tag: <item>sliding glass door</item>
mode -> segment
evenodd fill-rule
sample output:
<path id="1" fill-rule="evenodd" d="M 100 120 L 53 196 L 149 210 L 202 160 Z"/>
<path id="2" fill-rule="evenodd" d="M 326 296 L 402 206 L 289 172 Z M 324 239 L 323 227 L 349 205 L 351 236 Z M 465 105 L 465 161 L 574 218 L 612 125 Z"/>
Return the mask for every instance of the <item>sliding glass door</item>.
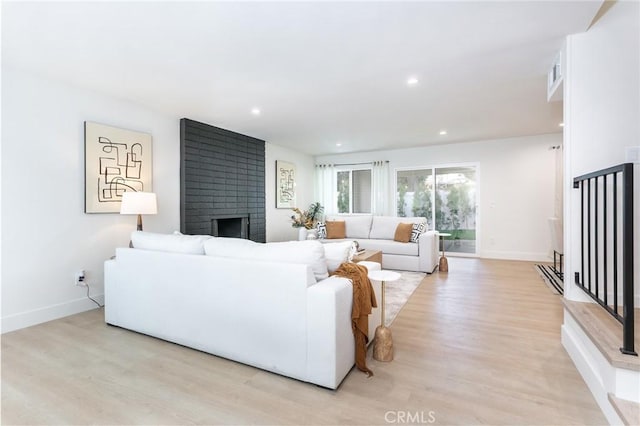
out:
<path id="1" fill-rule="evenodd" d="M 436 212 L 435 219 L 436 227 L 439 231 L 450 233 L 451 237 L 446 241 L 446 252 L 476 253 L 476 166 L 466 167 L 458 167 L 436 168 L 436 185 L 437 189 L 435 198 Z"/>
<path id="2" fill-rule="evenodd" d="M 443 233 L 452 234 L 446 240 L 445 247 L 447 252 L 476 254 L 476 213 L 477 209 L 476 188 L 476 165 L 465 165 L 401 170 L 396 171 L 396 212 L 398 217 L 407 217 L 422 216 L 427 218 L 431 229 L 435 229 Z"/>

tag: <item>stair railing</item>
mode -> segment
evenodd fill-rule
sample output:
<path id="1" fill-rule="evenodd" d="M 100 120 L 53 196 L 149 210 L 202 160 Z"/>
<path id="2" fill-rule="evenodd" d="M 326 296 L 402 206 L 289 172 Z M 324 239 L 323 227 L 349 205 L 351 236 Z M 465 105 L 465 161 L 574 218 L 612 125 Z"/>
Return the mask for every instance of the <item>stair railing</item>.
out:
<path id="1" fill-rule="evenodd" d="M 633 241 L 634 237 L 633 186 L 633 163 L 626 163 L 574 178 L 573 188 L 580 189 L 581 209 L 581 272 L 574 272 L 574 282 L 593 299 L 623 325 L 623 344 L 620 349 L 622 353 L 637 356 L 634 346 L 634 296 L 633 292 L 634 268 Z M 622 303 L 622 314 L 620 310 L 620 303 Z"/>

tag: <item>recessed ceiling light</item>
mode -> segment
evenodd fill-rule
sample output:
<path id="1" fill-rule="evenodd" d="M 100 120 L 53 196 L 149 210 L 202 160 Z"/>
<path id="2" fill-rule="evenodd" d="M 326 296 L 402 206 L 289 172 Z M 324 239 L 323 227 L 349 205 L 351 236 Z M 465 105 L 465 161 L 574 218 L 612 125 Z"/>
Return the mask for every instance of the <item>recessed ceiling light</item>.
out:
<path id="1" fill-rule="evenodd" d="M 417 77 L 412 77 L 414 76 L 407 78 L 407 85 L 412 86 L 417 84 L 418 82 L 418 81 Z"/>
<path id="2" fill-rule="evenodd" d="M 564 123 L 562 121 L 560 124 L 559 122 L 559 127 L 564 127 Z"/>
<path id="3" fill-rule="evenodd" d="M 342 145 L 342 143 L 336 143 L 337 148 L 338 147 L 341 147 Z"/>
<path id="4" fill-rule="evenodd" d="M 261 110 L 258 108 L 252 108 L 251 111 L 252 114 L 258 116 L 261 114 Z"/>
<path id="5" fill-rule="evenodd" d="M 447 131 L 445 130 L 441 130 L 439 133 L 439 135 L 447 135 Z"/>

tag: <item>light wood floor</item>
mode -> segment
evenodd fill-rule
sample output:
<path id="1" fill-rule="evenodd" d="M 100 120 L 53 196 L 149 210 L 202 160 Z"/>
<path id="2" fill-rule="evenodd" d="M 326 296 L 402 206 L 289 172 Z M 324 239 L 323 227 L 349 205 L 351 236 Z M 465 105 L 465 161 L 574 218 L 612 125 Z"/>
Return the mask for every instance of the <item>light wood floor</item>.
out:
<path id="1" fill-rule="evenodd" d="M 428 275 L 394 322 L 395 361 L 388 363 L 368 361 L 376 376 L 369 378 L 353 369 L 336 392 L 324 389 L 104 324 L 101 309 L 2 335 L 2 424 L 171 424 L 401 424 L 400 417 L 413 416 L 413 424 L 435 420 L 435 424 L 534 424 L 538 425 L 607 424 L 590 393 L 559 341 L 563 310 L 558 296 L 552 294 L 533 268 L 533 263 L 455 258 L 449 258 L 450 272 Z"/>

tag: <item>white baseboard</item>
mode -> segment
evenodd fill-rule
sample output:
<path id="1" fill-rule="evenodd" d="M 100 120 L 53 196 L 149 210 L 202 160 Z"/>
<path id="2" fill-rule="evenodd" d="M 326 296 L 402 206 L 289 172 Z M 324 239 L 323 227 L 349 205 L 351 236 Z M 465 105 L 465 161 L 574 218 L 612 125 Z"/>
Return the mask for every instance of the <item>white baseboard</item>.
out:
<path id="1" fill-rule="evenodd" d="M 564 323 L 561 328 L 561 342 L 595 399 L 610 425 L 620 425 L 624 424 L 609 400 L 608 393 L 616 393 L 610 387 L 616 388 L 615 381 L 616 369 L 612 367 L 581 329 L 570 314 L 565 309 L 564 316 Z"/>
<path id="2" fill-rule="evenodd" d="M 97 308 L 96 304 L 87 298 L 83 297 L 75 300 L 38 309 L 7 316 L 1 318 L 1 333 L 6 333 L 38 324 Z M 104 294 L 92 295 L 92 297 L 101 304 L 104 305 Z"/>
<path id="3" fill-rule="evenodd" d="M 551 262 L 552 258 L 549 257 L 547 253 L 525 252 L 501 251 L 482 251 L 479 255 L 479 257 L 484 258 L 494 259 L 511 260 L 530 261 L 537 262 Z"/>

